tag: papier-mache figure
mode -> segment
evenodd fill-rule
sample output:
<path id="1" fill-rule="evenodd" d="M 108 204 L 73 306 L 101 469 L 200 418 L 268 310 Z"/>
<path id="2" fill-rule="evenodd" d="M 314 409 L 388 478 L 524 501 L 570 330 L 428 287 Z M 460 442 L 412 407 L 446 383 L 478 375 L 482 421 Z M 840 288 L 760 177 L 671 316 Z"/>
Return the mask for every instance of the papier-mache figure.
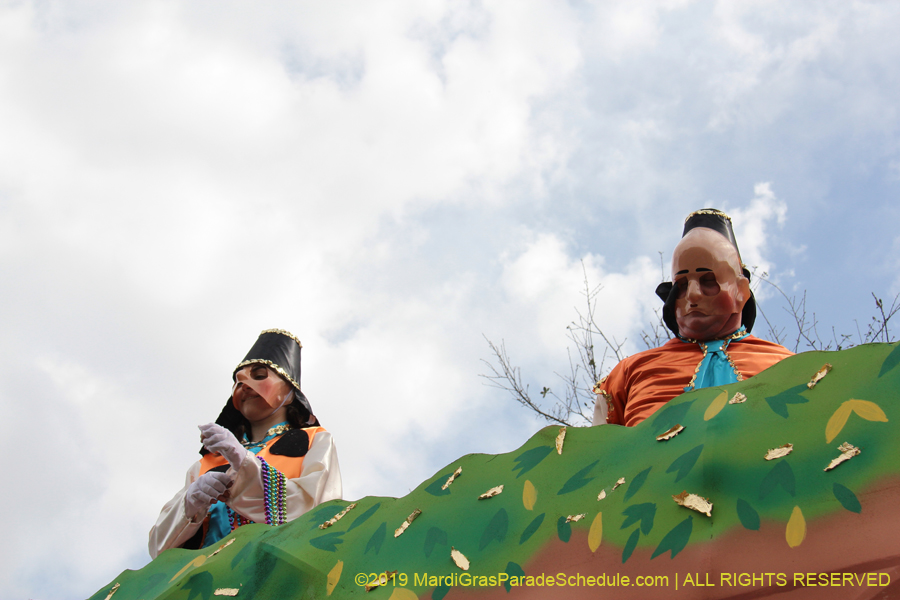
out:
<path id="1" fill-rule="evenodd" d="M 717 209 L 701 209 L 686 217 L 682 239 L 673 252 L 672 265 L 672 282 L 661 283 L 655 292 L 664 301 L 663 320 L 676 337 L 659 347 L 639 353 L 622 360 L 593 388 L 597 395 L 593 425 L 609 423 L 632 426 L 644 420 L 670 400 L 686 391 L 729 384 L 751 377 L 792 354 L 783 346 L 749 335 L 756 317 L 756 303 L 750 287 L 750 274 L 741 261 L 729 216 Z"/>
<path id="2" fill-rule="evenodd" d="M 300 387 L 301 342 L 286 330 L 264 330 L 245 358 L 234 370 L 232 395 L 214 423 L 201 426 L 202 458 L 188 470 L 185 485 L 163 508 L 149 536 L 149 551 L 152 558 L 170 547 L 201 548 L 211 545 L 242 525 L 254 522 L 279 525 L 296 518 L 322 502 L 342 497 L 342 485 L 337 455 L 331 434 L 321 427 Z"/>

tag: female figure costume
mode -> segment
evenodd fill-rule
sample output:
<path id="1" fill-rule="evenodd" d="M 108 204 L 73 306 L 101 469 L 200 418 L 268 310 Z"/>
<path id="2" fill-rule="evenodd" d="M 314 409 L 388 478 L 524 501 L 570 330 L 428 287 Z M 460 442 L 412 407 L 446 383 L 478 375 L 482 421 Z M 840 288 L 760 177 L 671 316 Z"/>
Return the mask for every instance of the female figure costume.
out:
<path id="1" fill-rule="evenodd" d="M 320 426 L 300 388 L 300 341 L 288 332 L 275 329 L 263 331 L 243 361 L 235 368 L 234 373 L 248 365 L 261 364 L 277 373 L 293 387 L 293 405 L 306 420 L 303 427 L 293 427 L 287 422 L 271 427 L 263 439 L 251 444 L 245 437 L 241 441 L 247 454 L 236 471 L 221 455 L 201 449 L 202 458 L 188 470 L 184 486 L 163 508 L 149 536 L 149 553 L 153 559 L 162 551 L 173 547 L 200 548 L 213 544 L 235 528 L 251 522 L 279 525 L 298 517 L 322 502 L 341 498 L 342 488 L 338 459 L 332 435 Z M 206 512 L 191 516 L 187 514 L 185 502 L 189 487 L 203 474 L 212 471 L 226 472 L 232 479 L 228 502 L 214 502 Z M 215 423 L 235 433 L 245 421 L 230 397 Z"/>

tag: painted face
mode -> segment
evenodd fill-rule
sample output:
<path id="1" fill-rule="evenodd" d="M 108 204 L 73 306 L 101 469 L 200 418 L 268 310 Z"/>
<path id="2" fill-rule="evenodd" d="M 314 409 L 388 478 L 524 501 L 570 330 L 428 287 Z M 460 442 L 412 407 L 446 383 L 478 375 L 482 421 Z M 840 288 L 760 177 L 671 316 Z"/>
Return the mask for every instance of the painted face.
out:
<path id="1" fill-rule="evenodd" d="M 235 373 L 235 383 L 233 387 L 232 400 L 235 407 L 252 423 L 267 418 L 284 405 L 293 388 L 274 371 L 261 364 L 250 364 Z"/>
<path id="2" fill-rule="evenodd" d="M 675 314 L 680 336 L 703 341 L 723 338 L 740 327 L 742 310 L 750 296 L 749 281 L 742 274 L 737 251 L 724 236 L 708 228 L 696 228 L 683 237 L 673 253 L 672 276 L 678 291 L 675 309 Z"/>

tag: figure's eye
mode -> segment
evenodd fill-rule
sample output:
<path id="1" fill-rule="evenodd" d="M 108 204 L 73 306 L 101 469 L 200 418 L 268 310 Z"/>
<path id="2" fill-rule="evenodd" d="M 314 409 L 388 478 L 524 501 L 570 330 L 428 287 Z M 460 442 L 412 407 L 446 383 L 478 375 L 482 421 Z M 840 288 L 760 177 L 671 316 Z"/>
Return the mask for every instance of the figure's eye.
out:
<path id="1" fill-rule="evenodd" d="M 682 298 L 685 296 L 687 288 L 687 278 L 682 278 L 675 281 L 675 285 L 677 290 L 676 295 L 677 298 Z"/>
<path id="2" fill-rule="evenodd" d="M 699 282 L 702 294 L 708 296 L 713 296 L 719 294 L 720 288 L 718 284 L 714 273 L 710 272 L 700 276 Z"/>
<path id="3" fill-rule="evenodd" d="M 268 378 L 268 369 L 264 366 L 259 366 L 252 369 L 250 374 L 252 379 L 257 380 L 262 380 Z"/>

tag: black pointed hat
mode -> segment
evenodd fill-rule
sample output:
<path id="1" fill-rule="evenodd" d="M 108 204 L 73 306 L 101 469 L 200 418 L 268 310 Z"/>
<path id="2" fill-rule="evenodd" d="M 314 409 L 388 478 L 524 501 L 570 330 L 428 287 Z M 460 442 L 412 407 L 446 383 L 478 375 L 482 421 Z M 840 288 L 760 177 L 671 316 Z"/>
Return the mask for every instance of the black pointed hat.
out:
<path id="1" fill-rule="evenodd" d="M 301 414 L 306 414 L 308 418 L 313 416 L 311 405 L 301 390 L 300 385 L 302 344 L 299 339 L 289 332 L 281 329 L 269 329 L 261 332 L 257 340 L 245 357 L 235 368 L 232 377 L 234 381 L 236 372 L 250 364 L 262 364 L 274 370 L 294 388 L 294 395 L 291 405 L 297 407 Z M 217 419 L 216 423 L 233 431 L 243 418 L 240 412 L 234 407 L 231 396 Z"/>
<path id="2" fill-rule="evenodd" d="M 709 228 L 723 235 L 733 246 L 737 252 L 740 262 L 740 252 L 733 231 L 731 219 L 727 214 L 717 209 L 705 208 L 694 212 L 688 215 L 685 220 L 682 237 L 692 230 L 699 227 Z M 667 327 L 678 336 L 678 327 L 675 315 L 675 305 L 677 294 L 677 289 L 672 282 L 662 282 L 656 289 L 656 293 L 664 302 L 663 319 Z M 742 315 L 742 323 L 749 334 L 755 321 L 756 315 L 756 307 L 755 298 L 751 290 L 750 296 L 743 308 Z M 742 273 L 749 281 L 752 276 L 741 260 Z"/>

